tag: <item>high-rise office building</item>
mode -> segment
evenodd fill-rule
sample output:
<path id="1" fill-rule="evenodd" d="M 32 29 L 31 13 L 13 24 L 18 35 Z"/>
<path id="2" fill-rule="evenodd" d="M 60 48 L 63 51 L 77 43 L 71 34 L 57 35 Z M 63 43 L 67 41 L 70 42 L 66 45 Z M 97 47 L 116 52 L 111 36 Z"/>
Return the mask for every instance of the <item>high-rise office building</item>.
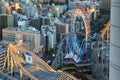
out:
<path id="1" fill-rule="evenodd" d="M 50 25 L 50 18 L 46 17 L 40 16 L 40 23 L 41 27 L 43 25 Z"/>
<path id="2" fill-rule="evenodd" d="M 6 14 L 6 9 L 8 9 L 4 6 L 0 6 L 0 14 Z"/>
<path id="3" fill-rule="evenodd" d="M 38 18 L 32 18 L 30 21 L 30 26 L 32 26 L 39 30 L 40 31 L 41 30 L 40 19 Z"/>
<path id="4" fill-rule="evenodd" d="M 56 29 L 57 30 L 57 34 L 65 34 L 69 33 L 69 28 L 68 24 L 60 22 L 56 22 L 58 23 L 55 23 Z"/>
<path id="5" fill-rule="evenodd" d="M 29 4 L 31 5 L 26 6 L 24 10 L 25 10 L 25 15 L 28 15 L 26 16 L 32 18 L 36 17 L 37 13 L 38 15 L 38 10 L 36 5 L 35 5 Z"/>
<path id="6" fill-rule="evenodd" d="M 55 47 L 56 43 L 56 26 L 52 25 L 48 26 L 50 25 L 43 25 L 45 26 L 41 26 L 41 36 L 43 37 L 41 41 L 42 45 L 44 46 L 45 50 L 48 50 Z"/>
<path id="7" fill-rule="evenodd" d="M 4 27 L 2 28 L 9 27 L 13 27 L 13 16 L 12 15 L 2 14 L 0 16 L 0 27 Z"/>
<path id="8" fill-rule="evenodd" d="M 2 0 L 1 2 L 0 0 L 0 14 L 6 14 L 7 10 L 7 8 L 9 5 L 10 4 L 4 1 L 6 0 Z"/>
<path id="9" fill-rule="evenodd" d="M 30 21 L 30 26 L 32 26 L 36 28 L 37 30 L 41 31 L 41 26 L 48 25 L 50 25 L 50 18 L 45 17 L 41 16 L 37 18 L 32 18 Z"/>
<path id="10" fill-rule="evenodd" d="M 7 27 L 11 28 L 9 27 L 13 27 L 13 16 L 12 15 L 2 14 L 0 16 L 0 39 L 2 39 L 2 29 Z"/>
<path id="11" fill-rule="evenodd" d="M 56 28 L 57 40 L 58 43 L 62 38 L 60 37 L 69 33 L 69 29 L 70 29 L 69 25 L 65 23 L 58 21 L 60 22 L 56 22 L 55 24 Z"/>
<path id="12" fill-rule="evenodd" d="M 18 27 L 18 14 L 13 14 L 13 23 L 14 27 Z"/>

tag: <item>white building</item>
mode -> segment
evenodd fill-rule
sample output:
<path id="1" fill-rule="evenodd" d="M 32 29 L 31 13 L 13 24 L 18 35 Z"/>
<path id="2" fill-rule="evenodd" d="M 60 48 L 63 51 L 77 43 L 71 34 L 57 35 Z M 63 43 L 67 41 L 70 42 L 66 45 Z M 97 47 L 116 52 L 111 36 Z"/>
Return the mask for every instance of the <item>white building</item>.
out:
<path id="1" fill-rule="evenodd" d="M 28 17 L 32 17 L 32 18 L 36 16 L 37 13 L 38 15 L 38 10 L 36 5 L 30 4 L 26 6 L 25 9 L 25 13 L 27 16 Z"/>
<path id="2" fill-rule="evenodd" d="M 44 37 L 48 36 L 47 37 L 46 41 L 47 40 L 46 42 L 44 39 L 43 45 L 46 45 L 44 43 L 48 42 L 47 47 L 48 45 L 48 49 L 53 48 L 55 47 L 56 41 L 56 27 L 53 25 L 48 26 L 50 25 L 44 25 L 46 26 L 41 26 L 41 35 Z"/>
<path id="3" fill-rule="evenodd" d="M 24 29 L 18 28 L 19 29 L 8 28 L 10 29 L 7 28 L 3 29 L 2 32 L 3 40 L 8 41 L 12 41 L 16 42 L 16 44 L 20 45 L 30 50 L 31 51 L 36 52 L 40 50 L 41 49 L 40 38 L 40 31 L 39 31 L 32 27 L 29 27 Z"/>

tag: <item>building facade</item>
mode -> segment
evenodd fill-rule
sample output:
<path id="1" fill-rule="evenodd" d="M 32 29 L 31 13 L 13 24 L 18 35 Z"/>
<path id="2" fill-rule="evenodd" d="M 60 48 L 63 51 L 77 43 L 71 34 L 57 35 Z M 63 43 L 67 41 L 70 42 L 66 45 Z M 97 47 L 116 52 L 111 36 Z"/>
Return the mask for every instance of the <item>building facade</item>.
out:
<path id="1" fill-rule="evenodd" d="M 69 24 L 61 22 L 62 21 L 59 21 L 55 23 L 56 29 L 57 38 L 57 42 L 61 42 L 59 41 L 62 40 L 64 35 L 68 34 L 70 29 Z"/>
<path id="2" fill-rule="evenodd" d="M 0 17 L 0 39 L 2 39 L 2 29 L 7 27 L 11 28 L 9 27 L 13 27 L 13 16 L 11 15 L 1 14 Z"/>
<path id="3" fill-rule="evenodd" d="M 40 19 L 38 18 L 32 18 L 30 21 L 30 26 L 32 26 L 39 30 L 40 31 L 41 30 Z"/>
<path id="4" fill-rule="evenodd" d="M 13 27 L 13 16 L 12 15 L 2 14 L 0 16 L 0 27 L 4 27 L 2 28 L 9 27 Z"/>
<path id="5" fill-rule="evenodd" d="M 110 10 L 110 4 L 111 0 L 102 0 L 102 8 L 108 10 Z"/>
<path id="6" fill-rule="evenodd" d="M 41 26 L 46 25 L 50 25 L 50 18 L 42 16 L 41 16 L 37 18 L 32 18 L 30 21 L 30 26 L 32 26 L 36 28 L 37 30 L 41 31 Z"/>
<path id="7" fill-rule="evenodd" d="M 45 51 L 49 51 L 47 50 L 52 49 L 55 47 L 56 43 L 56 26 L 52 25 L 44 25 L 46 26 L 41 26 L 41 36 L 43 37 L 41 41 L 41 42 L 45 49 Z"/>
<path id="8" fill-rule="evenodd" d="M 3 47 L 2 49 L 0 45 L 0 70 L 2 70 L 4 66 L 4 63 L 6 58 L 6 54 L 7 50 L 4 50 Z"/>
<path id="9" fill-rule="evenodd" d="M 35 52 L 39 51 L 41 47 L 40 40 L 40 31 L 39 31 L 32 27 L 30 27 L 23 30 L 24 29 L 16 29 L 10 28 L 12 29 L 6 28 L 2 30 L 3 36 L 3 40 L 8 41 L 12 41 L 16 42 L 16 44 L 20 45 L 26 48 L 27 49 L 28 49 L 33 52 Z"/>

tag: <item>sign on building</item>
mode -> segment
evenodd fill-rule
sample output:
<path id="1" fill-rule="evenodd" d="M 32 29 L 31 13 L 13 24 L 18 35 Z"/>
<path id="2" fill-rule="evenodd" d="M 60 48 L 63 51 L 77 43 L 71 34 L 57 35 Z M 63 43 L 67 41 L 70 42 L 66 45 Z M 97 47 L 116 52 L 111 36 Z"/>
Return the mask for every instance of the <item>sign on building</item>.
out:
<path id="1" fill-rule="evenodd" d="M 32 64 L 33 60 L 32 55 L 30 53 L 26 52 L 26 63 Z"/>

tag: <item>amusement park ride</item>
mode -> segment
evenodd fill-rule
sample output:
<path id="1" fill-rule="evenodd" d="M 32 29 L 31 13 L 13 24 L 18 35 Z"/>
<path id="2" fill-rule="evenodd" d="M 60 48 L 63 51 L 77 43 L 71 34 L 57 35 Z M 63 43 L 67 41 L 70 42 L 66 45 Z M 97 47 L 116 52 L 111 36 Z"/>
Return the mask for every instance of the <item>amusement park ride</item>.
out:
<path id="1" fill-rule="evenodd" d="M 71 29 L 68 35 L 67 33 L 66 35 L 61 42 L 59 46 L 59 47 L 55 60 L 53 62 L 52 67 L 55 69 L 57 69 L 63 66 L 64 64 L 62 63 L 65 63 L 64 59 L 69 59 L 67 60 L 71 59 L 74 60 L 70 63 L 73 64 L 77 65 L 76 66 L 76 67 L 80 66 L 84 67 L 83 66 L 87 67 L 86 66 L 90 69 L 91 63 L 91 53 L 92 55 L 91 50 L 91 31 L 90 26 L 89 15 L 87 11 L 81 6 L 78 6 L 73 10 L 68 11 L 65 15 L 69 15 L 68 14 L 73 17 L 70 18 L 72 18 Z M 83 19 L 80 20 L 83 20 L 78 23 L 82 23 L 81 22 L 83 23 L 77 26 L 76 27 L 76 23 L 77 25 L 76 20 L 79 16 Z M 81 35 L 85 37 L 81 39 L 83 40 L 81 40 L 79 39 L 78 34 L 82 34 Z M 68 63 L 71 61 L 67 61 Z M 88 71 L 86 70 L 88 69 L 84 70 L 84 71 Z M 82 35 L 83 34 L 85 35 Z M 81 44 L 80 42 L 81 41 Z M 64 47 L 66 48 L 63 48 Z"/>
<path id="2" fill-rule="evenodd" d="M 66 79 L 67 80 L 67 79 L 72 80 L 77 80 L 76 78 L 71 75 L 58 70 L 59 71 L 54 70 L 45 62 L 35 54 L 26 49 L 16 45 L 17 46 L 15 46 L 11 44 L 8 45 L 7 54 L 4 65 L 4 69 L 0 71 L 0 72 L 4 77 L 5 75 L 5 78 L 12 80 L 29 80 L 27 79 L 36 80 L 49 80 L 47 79 L 56 80 L 62 80 Z"/>
<path id="3" fill-rule="evenodd" d="M 70 15 L 71 15 L 73 19 L 71 20 L 73 20 L 72 27 L 70 33 L 65 36 L 67 37 L 64 37 L 59 46 L 59 47 L 55 60 L 53 62 L 52 67 L 55 69 L 63 68 L 62 69 L 67 65 L 72 64 L 74 64 L 71 66 L 75 65 L 76 71 L 81 72 L 87 72 L 92 71 L 94 75 L 94 72 L 91 70 L 95 70 L 95 74 L 98 74 L 97 77 L 98 76 L 99 76 L 98 80 L 108 80 L 108 78 L 106 78 L 104 72 L 101 68 L 101 66 L 98 60 L 94 54 L 95 53 L 92 49 L 93 45 L 91 39 L 92 39 L 91 34 L 90 24 L 89 19 L 89 15 L 85 10 L 83 7 L 79 6 L 78 6 L 72 11 L 68 11 L 65 15 L 69 14 Z M 76 28 L 75 21 L 78 16 L 81 16 L 84 24 L 83 27 L 84 25 L 84 31 L 83 31 L 85 35 L 83 39 L 82 39 L 80 44 L 80 40 L 77 34 L 77 33 L 81 33 L 82 32 L 78 29 L 80 28 Z M 108 22 L 104 28 L 101 34 L 99 35 L 101 40 L 106 39 L 104 38 L 105 36 L 107 31 L 107 40 L 109 38 L 109 34 L 108 33 L 109 33 L 110 21 L 108 21 Z M 95 66 L 93 69 L 94 64 Z M 76 26 L 79 27 L 81 26 Z M 99 74 L 97 73 L 101 73 Z"/>
<path id="4" fill-rule="evenodd" d="M 24 48 L 20 46 L 11 44 L 8 45 L 7 53 L 4 65 L 3 70 L 0 71 L 0 75 L 1 74 L 9 79 L 14 80 L 25 80 L 29 79 L 34 80 L 71 80 L 79 80 L 77 79 L 71 75 L 58 70 L 57 69 L 61 67 L 65 64 L 66 64 L 63 60 L 69 59 L 67 62 L 71 62 L 69 60 L 72 59 L 72 62 L 69 64 L 73 64 L 81 70 L 78 71 L 82 72 L 86 72 L 91 70 L 92 60 L 91 40 L 91 31 L 90 26 L 89 15 L 87 11 L 81 6 L 77 6 L 73 11 L 68 11 L 67 15 L 68 14 L 70 14 L 72 17 L 72 25 L 69 34 L 66 34 L 59 45 L 57 53 L 52 65 L 52 67 L 51 67 L 44 61 L 35 54 Z M 81 26 L 76 26 L 76 18 L 79 16 L 81 16 L 83 23 L 81 27 L 83 27 L 83 32 L 78 28 Z M 100 36 L 101 39 L 105 38 L 103 37 L 106 31 L 108 31 L 109 25 L 110 27 L 110 20 L 107 25 L 103 31 Z M 80 41 L 77 33 L 85 34 L 80 43 Z M 81 67 L 83 68 L 80 68 Z"/>
<path id="5" fill-rule="evenodd" d="M 109 37 L 109 33 L 108 35 L 110 26 L 110 21 L 108 21 L 102 32 L 100 36 L 100 39 L 103 40 L 104 39 L 104 35 L 106 34 L 107 31 L 107 40 Z"/>
<path id="6" fill-rule="evenodd" d="M 92 54 L 93 58 L 93 72 L 95 77 L 99 80 L 109 80 L 109 47 L 110 47 L 109 43 L 110 37 L 109 38 L 110 34 L 109 32 L 111 31 L 109 31 L 110 27 L 110 21 L 108 21 L 106 25 L 103 29 L 99 37 L 100 37 L 100 42 L 99 40 L 97 45 L 98 47 L 99 48 L 95 47 L 96 50 L 97 48 L 97 51 L 93 50 L 93 56 Z M 102 45 L 102 46 L 99 45 L 103 44 Z M 99 53 L 99 57 L 98 55 Z"/>
<path id="7" fill-rule="evenodd" d="M 70 39 L 69 37 L 70 42 L 69 47 L 70 45 L 70 54 L 65 55 L 68 56 L 70 56 L 71 53 L 71 59 L 72 57 L 74 61 L 77 62 L 83 62 L 85 60 L 85 57 L 87 57 L 86 59 L 89 59 L 88 57 L 87 56 L 90 56 L 90 52 L 87 50 L 90 50 L 90 39 L 89 39 L 91 35 L 90 24 L 88 17 L 88 15 L 84 8 L 80 6 L 76 7 L 73 13 L 73 20 L 74 20 L 77 18 L 77 16 L 81 15 L 80 16 L 82 17 L 85 29 L 85 33 L 86 31 L 85 35 L 86 33 L 85 38 L 85 40 L 84 38 L 80 47 L 79 39 L 77 38 L 77 34 L 73 34 L 72 32 L 76 32 L 75 31 L 74 27 L 75 25 L 73 25 L 73 30 L 71 30 L 70 35 Z M 75 24 L 75 21 L 72 22 L 74 23 L 72 24 Z M 79 25 L 78 27 L 80 27 Z M 77 54 L 74 54 L 75 53 Z"/>

